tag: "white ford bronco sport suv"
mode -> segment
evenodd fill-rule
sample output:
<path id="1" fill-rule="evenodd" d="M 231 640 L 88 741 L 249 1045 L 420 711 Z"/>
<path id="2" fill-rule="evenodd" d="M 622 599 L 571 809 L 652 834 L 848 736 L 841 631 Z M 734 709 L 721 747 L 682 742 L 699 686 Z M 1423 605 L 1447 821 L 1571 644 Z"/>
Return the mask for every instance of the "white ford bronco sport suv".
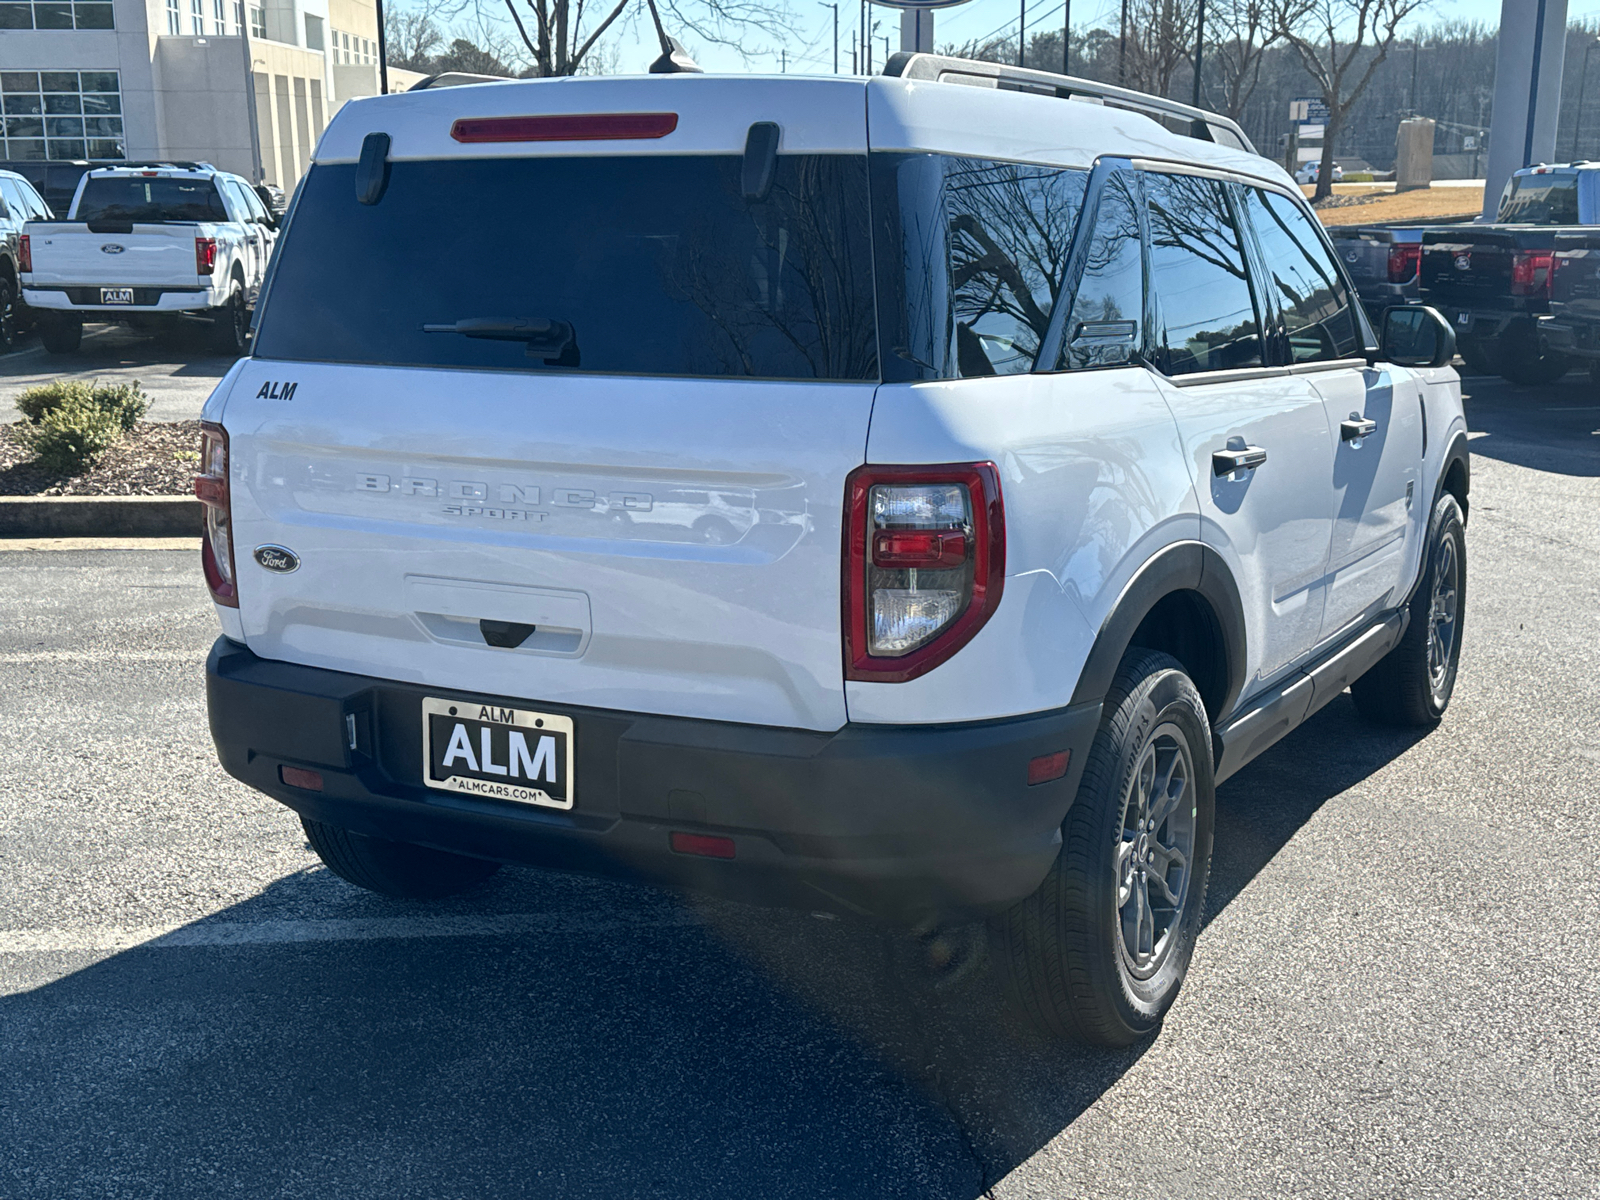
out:
<path id="1" fill-rule="evenodd" d="M 224 631 L 208 660 L 209 723 L 225 770 L 294 809 L 329 868 L 387 896 L 441 896 L 476 884 L 507 862 L 635 876 L 762 901 L 932 927 L 989 918 L 995 956 L 1025 1011 L 1049 1031 L 1120 1045 L 1152 1031 L 1176 996 L 1200 927 L 1212 846 L 1214 787 L 1348 688 L 1371 719 L 1429 726 L 1450 700 L 1461 641 L 1468 453 L 1450 329 L 1431 309 L 1391 310 L 1378 341 L 1296 185 L 1222 117 L 1067 78 L 919 54 L 870 79 L 682 75 L 495 83 L 358 100 L 339 110 L 290 211 L 252 347 L 208 400 L 199 493 L 207 509 L 203 564 Z"/>

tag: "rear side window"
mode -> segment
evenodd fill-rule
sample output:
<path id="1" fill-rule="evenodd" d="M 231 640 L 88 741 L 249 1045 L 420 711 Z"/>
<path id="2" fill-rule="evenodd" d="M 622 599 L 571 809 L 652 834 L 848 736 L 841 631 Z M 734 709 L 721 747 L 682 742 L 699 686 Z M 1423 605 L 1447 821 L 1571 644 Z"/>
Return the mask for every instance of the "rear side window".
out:
<path id="1" fill-rule="evenodd" d="M 1578 182 L 1576 173 L 1513 176 L 1502 199 L 1498 214 L 1499 222 L 1551 225 L 1569 225 L 1578 223 Z"/>
<path id="2" fill-rule="evenodd" d="M 357 202 L 354 164 L 317 164 L 308 175 L 279 255 L 255 343 L 257 356 L 282 359 L 529 371 L 553 370 L 677 376 L 873 380 L 877 372 L 865 155 L 780 156 L 771 190 L 764 200 L 743 199 L 740 156 L 643 155 L 399 161 L 378 204 Z M 460 328 L 505 330 L 545 322 L 561 322 L 571 338 L 559 359 L 537 357 L 526 342 L 453 331 Z"/>
<path id="3" fill-rule="evenodd" d="M 898 381 L 982 377 L 1031 371 L 1044 335 L 1087 189 L 1087 171 L 929 154 L 872 154 L 881 354 L 885 379 Z"/>
<path id="4" fill-rule="evenodd" d="M 1112 175 L 1101 190 L 1095 213 L 1093 229 L 1065 331 L 1062 366 L 1075 369 L 1131 363 L 1140 342 L 1144 294 L 1143 260 L 1134 175 L 1124 171 Z"/>
<path id="5" fill-rule="evenodd" d="M 1242 242 L 1231 212 L 1226 186 L 1219 181 L 1195 176 L 1149 173 L 1144 176 L 1150 236 L 1150 280 L 1159 305 L 1163 329 L 1161 352 L 1165 374 L 1174 375 L 1263 365 L 1260 326 L 1247 277 Z"/>
<path id="6" fill-rule="evenodd" d="M 1268 274 L 1268 286 L 1275 291 L 1288 338 L 1292 362 L 1298 363 L 1342 358 L 1361 353 L 1362 345 L 1348 292 L 1312 221 L 1286 197 L 1252 188 L 1244 188 L 1246 210 L 1257 237 Z"/>
<path id="7" fill-rule="evenodd" d="M 212 178 L 104 177 L 88 179 L 79 198 L 75 220 L 87 222 L 226 222 L 229 218 Z"/>

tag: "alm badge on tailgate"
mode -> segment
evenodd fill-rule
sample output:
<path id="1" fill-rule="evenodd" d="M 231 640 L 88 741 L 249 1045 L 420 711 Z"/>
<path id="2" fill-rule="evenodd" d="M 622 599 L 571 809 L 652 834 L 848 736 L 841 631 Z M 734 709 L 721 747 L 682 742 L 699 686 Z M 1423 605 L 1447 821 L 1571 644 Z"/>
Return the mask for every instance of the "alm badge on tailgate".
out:
<path id="1" fill-rule="evenodd" d="M 481 703 L 428 698 L 423 699 L 423 777 L 430 788 L 562 809 L 572 809 L 574 790 L 574 725 L 569 717 Z"/>

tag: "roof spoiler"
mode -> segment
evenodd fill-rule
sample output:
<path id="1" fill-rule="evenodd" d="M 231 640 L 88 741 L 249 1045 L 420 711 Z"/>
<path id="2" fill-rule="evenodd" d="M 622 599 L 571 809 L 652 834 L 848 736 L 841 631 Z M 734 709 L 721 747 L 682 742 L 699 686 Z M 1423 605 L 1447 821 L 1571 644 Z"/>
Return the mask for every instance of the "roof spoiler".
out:
<path id="1" fill-rule="evenodd" d="M 436 88 L 511 81 L 509 77 L 486 75 L 461 72 L 445 72 L 426 77 L 410 87 L 406 91 L 416 91 Z"/>
<path id="2" fill-rule="evenodd" d="M 1074 99 L 1132 111 L 1154 118 L 1171 132 L 1254 154 L 1259 153 L 1239 125 L 1228 117 L 1153 95 L 1077 77 L 984 61 L 900 50 L 889 57 L 882 73 L 887 76 L 1022 92 L 1064 99 Z"/>

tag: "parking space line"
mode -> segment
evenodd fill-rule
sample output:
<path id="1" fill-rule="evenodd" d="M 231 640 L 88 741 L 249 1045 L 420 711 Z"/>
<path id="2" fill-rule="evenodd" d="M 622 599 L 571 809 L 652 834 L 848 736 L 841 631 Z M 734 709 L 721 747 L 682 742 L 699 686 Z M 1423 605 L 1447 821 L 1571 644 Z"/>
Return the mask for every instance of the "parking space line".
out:
<path id="1" fill-rule="evenodd" d="M 260 946 L 329 942 L 538 935 L 596 935 L 634 930 L 696 927 L 702 923 L 689 912 L 672 912 L 634 916 L 613 914 L 534 913 L 376 918 L 294 919 L 247 922 L 210 921 L 162 926 L 99 926 L 74 929 L 0 929 L 0 954 L 29 954 L 79 952 L 117 952 L 138 948 L 161 949 Z"/>

